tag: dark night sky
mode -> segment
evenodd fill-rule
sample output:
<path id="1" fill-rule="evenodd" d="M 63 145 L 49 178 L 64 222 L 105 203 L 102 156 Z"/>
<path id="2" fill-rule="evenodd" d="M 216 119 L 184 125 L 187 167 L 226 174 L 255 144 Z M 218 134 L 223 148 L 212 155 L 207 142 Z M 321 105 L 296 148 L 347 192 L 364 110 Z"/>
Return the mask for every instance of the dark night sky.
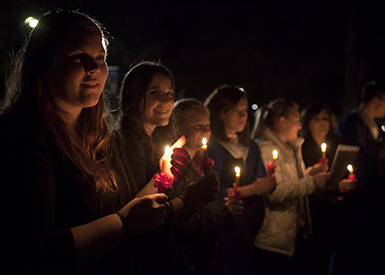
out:
<path id="1" fill-rule="evenodd" d="M 264 104 L 278 96 L 296 101 L 303 107 L 309 103 L 322 101 L 328 104 L 338 117 L 359 103 L 359 89 L 367 80 L 383 75 L 385 54 L 384 24 L 385 18 L 383 5 L 373 1 L 298 1 L 291 0 L 271 1 L 181 1 L 134 1 L 112 0 L 100 2 L 90 1 L 23 1 L 13 0 L 1 4 L 0 39 L 0 68 L 2 84 L 6 70 L 9 65 L 9 52 L 18 48 L 24 33 L 29 29 L 21 23 L 29 15 L 39 16 L 43 11 L 56 7 L 66 8 L 75 7 L 101 21 L 114 38 L 110 42 L 108 64 L 120 67 L 120 80 L 131 65 L 143 60 L 160 60 L 174 72 L 178 91 L 183 90 L 186 97 L 193 97 L 202 100 L 216 87 L 223 84 L 233 84 L 243 86 L 249 94 L 249 103 Z"/>

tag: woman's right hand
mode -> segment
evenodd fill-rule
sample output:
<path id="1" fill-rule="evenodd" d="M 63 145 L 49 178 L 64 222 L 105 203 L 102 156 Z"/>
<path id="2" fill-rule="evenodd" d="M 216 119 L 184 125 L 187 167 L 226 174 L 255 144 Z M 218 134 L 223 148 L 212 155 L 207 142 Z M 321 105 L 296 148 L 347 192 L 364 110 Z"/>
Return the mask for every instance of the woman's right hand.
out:
<path id="1" fill-rule="evenodd" d="M 144 197 L 134 199 L 127 204 L 118 212 L 126 228 L 127 232 L 129 236 L 140 234 L 144 234 L 149 232 L 155 229 L 161 225 L 166 217 L 167 213 L 167 206 L 166 204 L 168 196 L 164 194 L 151 194 L 153 195 L 142 196 Z"/>
<path id="2" fill-rule="evenodd" d="M 267 194 L 271 192 L 275 188 L 276 184 L 276 181 L 275 176 L 265 176 L 267 177 L 259 178 L 255 181 L 253 183 L 254 194 L 259 195 Z"/>
<path id="3" fill-rule="evenodd" d="M 329 172 L 319 172 L 316 174 L 312 175 L 313 178 L 315 183 L 317 186 L 321 191 L 325 188 L 327 180 L 329 180 L 331 175 L 331 173 Z"/>
<path id="4" fill-rule="evenodd" d="M 237 200 L 236 198 L 230 197 L 232 198 L 227 197 L 224 199 L 224 203 L 227 208 L 232 214 L 234 217 L 235 218 L 239 218 L 243 213 L 244 209 L 244 205 L 242 200 Z"/>
<path id="5" fill-rule="evenodd" d="M 339 190 L 342 194 L 351 192 L 355 190 L 356 188 L 356 181 L 354 181 L 350 179 L 342 179 L 338 184 L 338 186 Z"/>

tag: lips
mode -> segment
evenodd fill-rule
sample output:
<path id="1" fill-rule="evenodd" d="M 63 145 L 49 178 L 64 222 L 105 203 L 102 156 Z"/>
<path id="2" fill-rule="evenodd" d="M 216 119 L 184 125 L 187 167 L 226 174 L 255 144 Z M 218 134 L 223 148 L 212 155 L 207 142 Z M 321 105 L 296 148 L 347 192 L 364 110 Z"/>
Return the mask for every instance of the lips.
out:
<path id="1" fill-rule="evenodd" d="M 89 82 L 85 83 L 81 83 L 81 86 L 84 88 L 94 88 L 98 87 L 99 83 L 95 82 Z"/>
<path id="2" fill-rule="evenodd" d="M 158 110 L 154 109 L 154 112 L 161 114 L 168 114 L 168 110 L 167 109 L 165 110 Z"/>

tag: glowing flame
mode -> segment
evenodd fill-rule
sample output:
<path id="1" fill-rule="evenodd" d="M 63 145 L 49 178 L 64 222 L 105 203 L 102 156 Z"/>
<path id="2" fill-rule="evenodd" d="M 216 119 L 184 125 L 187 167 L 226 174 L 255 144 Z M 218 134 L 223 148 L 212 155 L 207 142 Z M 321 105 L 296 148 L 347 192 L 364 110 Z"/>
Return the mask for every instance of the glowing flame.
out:
<path id="1" fill-rule="evenodd" d="M 240 169 L 237 165 L 235 168 L 236 175 L 240 175 Z"/>
<path id="2" fill-rule="evenodd" d="M 322 152 L 326 152 L 327 145 L 325 144 L 327 143 L 322 143 L 321 146 L 321 150 Z"/>
<path id="3" fill-rule="evenodd" d="M 278 158 L 278 151 L 277 150 L 273 150 L 272 153 L 274 161 L 275 160 Z"/>
<path id="4" fill-rule="evenodd" d="M 347 166 L 347 170 L 351 173 L 353 173 L 354 170 L 352 165 L 350 164 L 348 165 Z"/>

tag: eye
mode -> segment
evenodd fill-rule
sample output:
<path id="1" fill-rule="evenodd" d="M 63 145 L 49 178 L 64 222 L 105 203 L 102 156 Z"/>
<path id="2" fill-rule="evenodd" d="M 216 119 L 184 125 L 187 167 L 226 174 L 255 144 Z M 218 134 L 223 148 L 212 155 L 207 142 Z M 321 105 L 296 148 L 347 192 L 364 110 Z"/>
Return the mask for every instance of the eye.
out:
<path id="1" fill-rule="evenodd" d="M 159 94 L 160 93 L 156 90 L 153 90 L 152 92 L 151 90 L 149 94 L 153 96 L 158 96 Z"/>
<path id="2" fill-rule="evenodd" d="M 80 62 L 81 56 L 81 54 L 72 54 L 74 55 L 70 55 L 70 59 L 75 62 Z"/>
<path id="3" fill-rule="evenodd" d="M 166 94 L 167 96 L 168 97 L 172 99 L 174 98 L 174 92 L 171 91 Z"/>
<path id="4" fill-rule="evenodd" d="M 101 55 L 96 58 L 96 59 L 100 61 L 103 61 L 104 62 L 105 60 L 105 56 L 103 55 Z"/>

